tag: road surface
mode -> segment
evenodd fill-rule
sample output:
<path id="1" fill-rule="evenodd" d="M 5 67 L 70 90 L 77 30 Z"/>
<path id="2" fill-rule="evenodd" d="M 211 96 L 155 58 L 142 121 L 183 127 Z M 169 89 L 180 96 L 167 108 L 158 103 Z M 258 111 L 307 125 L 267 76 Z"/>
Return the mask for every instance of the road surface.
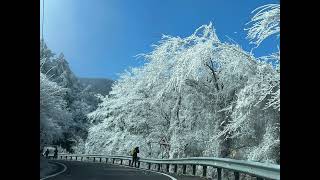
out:
<path id="1" fill-rule="evenodd" d="M 171 178 L 165 175 L 154 172 L 127 167 L 120 166 L 116 165 L 101 163 L 86 162 L 74 161 L 68 161 L 59 160 L 55 161 L 51 161 L 52 163 L 56 162 L 64 164 L 68 168 L 64 172 L 56 176 L 48 178 L 48 180 L 176 180 L 185 179 L 189 180 L 202 179 L 198 177 L 180 177 L 174 176 L 174 178 Z M 62 171 L 65 167 L 61 166 L 58 171 Z M 174 175 L 169 175 L 172 176 Z"/>

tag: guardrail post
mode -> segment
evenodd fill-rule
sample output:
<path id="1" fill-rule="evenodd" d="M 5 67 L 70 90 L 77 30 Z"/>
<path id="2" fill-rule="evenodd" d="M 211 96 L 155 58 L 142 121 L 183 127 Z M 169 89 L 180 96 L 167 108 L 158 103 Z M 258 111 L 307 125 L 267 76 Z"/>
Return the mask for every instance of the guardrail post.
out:
<path id="1" fill-rule="evenodd" d="M 174 173 L 177 173 L 177 164 L 174 164 Z"/>
<path id="2" fill-rule="evenodd" d="M 95 162 L 95 157 L 93 157 L 93 162 Z"/>
<path id="3" fill-rule="evenodd" d="M 114 164 L 115 160 L 115 158 L 111 158 L 114 160 L 112 160 L 112 164 Z"/>
<path id="4" fill-rule="evenodd" d="M 195 175 L 196 175 L 196 165 L 191 166 L 193 167 L 193 169 L 192 174 Z"/>
<path id="5" fill-rule="evenodd" d="M 218 180 L 222 180 L 221 171 L 223 170 L 221 168 L 217 168 L 217 176 Z"/>
<path id="6" fill-rule="evenodd" d="M 70 156 L 70 160 L 72 160 L 72 156 Z"/>
<path id="7" fill-rule="evenodd" d="M 101 163 L 101 159 L 102 159 L 100 156 L 99 162 Z"/>
<path id="8" fill-rule="evenodd" d="M 77 156 L 75 157 L 76 159 L 77 161 Z"/>
<path id="9" fill-rule="evenodd" d="M 157 172 L 158 171 L 160 171 L 160 164 L 158 164 Z"/>
<path id="10" fill-rule="evenodd" d="M 166 171 L 169 172 L 170 164 L 167 164 L 166 167 Z"/>
<path id="11" fill-rule="evenodd" d="M 203 166 L 203 177 L 206 177 L 207 171 L 207 166 Z"/>
<path id="12" fill-rule="evenodd" d="M 67 156 L 65 156 L 65 157 L 67 161 Z"/>
<path id="13" fill-rule="evenodd" d="M 108 158 L 106 158 L 106 163 L 108 163 Z"/>
<path id="14" fill-rule="evenodd" d="M 81 157 L 81 161 L 83 161 L 83 157 Z"/>
<path id="15" fill-rule="evenodd" d="M 131 160 L 128 160 L 129 164 L 127 165 L 131 166 Z"/>
<path id="16" fill-rule="evenodd" d="M 123 164 L 123 160 L 121 158 L 120 163 L 121 166 Z"/>
<path id="17" fill-rule="evenodd" d="M 183 174 L 186 174 L 186 165 L 184 163 L 183 168 Z"/>
<path id="18" fill-rule="evenodd" d="M 150 171 L 151 165 L 151 163 L 148 163 L 148 168 Z"/>
<path id="19" fill-rule="evenodd" d="M 138 168 L 140 168 L 140 161 L 138 161 Z"/>
<path id="20" fill-rule="evenodd" d="M 240 179 L 240 175 L 239 172 L 234 172 L 235 180 L 239 180 Z"/>

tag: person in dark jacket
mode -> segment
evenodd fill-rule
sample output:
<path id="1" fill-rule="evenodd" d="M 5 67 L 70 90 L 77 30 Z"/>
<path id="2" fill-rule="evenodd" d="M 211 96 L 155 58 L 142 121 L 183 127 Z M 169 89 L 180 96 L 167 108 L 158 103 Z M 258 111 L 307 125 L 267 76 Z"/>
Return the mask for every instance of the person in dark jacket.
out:
<path id="1" fill-rule="evenodd" d="M 48 148 L 45 152 L 45 155 L 47 159 L 49 154 L 49 149 Z"/>
<path id="2" fill-rule="evenodd" d="M 58 153 L 57 147 L 55 147 L 54 154 L 54 159 L 57 159 Z"/>
<path id="3" fill-rule="evenodd" d="M 139 147 L 135 147 L 132 153 L 132 165 L 131 165 L 132 167 L 134 162 L 135 166 L 136 168 L 136 162 L 137 164 L 138 158 L 137 153 L 139 153 Z"/>

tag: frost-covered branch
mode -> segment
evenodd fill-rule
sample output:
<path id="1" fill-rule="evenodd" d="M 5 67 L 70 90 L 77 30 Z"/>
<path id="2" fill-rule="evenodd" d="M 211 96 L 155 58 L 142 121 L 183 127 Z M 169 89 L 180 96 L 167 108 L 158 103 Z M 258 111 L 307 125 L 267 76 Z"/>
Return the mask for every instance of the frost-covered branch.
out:
<path id="1" fill-rule="evenodd" d="M 259 7 L 252 12 L 252 13 L 256 13 L 248 24 L 252 24 L 253 25 L 249 28 L 244 30 L 248 30 L 248 33 L 247 38 L 252 41 L 250 42 L 257 45 L 255 46 L 259 46 L 261 42 L 271 35 L 280 33 L 280 5 L 278 4 L 268 4 L 263 6 Z"/>

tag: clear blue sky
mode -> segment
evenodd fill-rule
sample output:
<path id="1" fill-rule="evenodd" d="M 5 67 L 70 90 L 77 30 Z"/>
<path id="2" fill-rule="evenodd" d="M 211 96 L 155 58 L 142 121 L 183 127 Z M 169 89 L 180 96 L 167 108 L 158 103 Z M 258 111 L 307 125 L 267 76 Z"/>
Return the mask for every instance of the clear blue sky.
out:
<path id="1" fill-rule="evenodd" d="M 102 77 L 117 80 L 118 74 L 131 67 L 142 66 L 143 60 L 136 60 L 133 56 L 140 53 L 144 53 L 152 51 L 150 45 L 157 42 L 161 39 L 162 34 L 184 37 L 191 35 L 196 28 L 211 21 L 215 27 L 219 38 L 222 40 L 227 40 L 226 36 L 230 37 L 242 46 L 245 50 L 249 51 L 253 47 L 245 38 L 247 33 L 243 30 L 252 16 L 251 11 L 262 5 L 272 3 L 279 3 L 279 0 L 45 0 L 44 34 L 44 38 L 48 46 L 57 54 L 63 52 L 73 72 L 80 77 Z M 276 50 L 280 40 L 275 37 L 271 37 L 261 44 L 259 48 L 253 52 L 258 56 L 265 55 Z M 40 25 L 42 21 L 42 0 L 41 3 Z"/>

